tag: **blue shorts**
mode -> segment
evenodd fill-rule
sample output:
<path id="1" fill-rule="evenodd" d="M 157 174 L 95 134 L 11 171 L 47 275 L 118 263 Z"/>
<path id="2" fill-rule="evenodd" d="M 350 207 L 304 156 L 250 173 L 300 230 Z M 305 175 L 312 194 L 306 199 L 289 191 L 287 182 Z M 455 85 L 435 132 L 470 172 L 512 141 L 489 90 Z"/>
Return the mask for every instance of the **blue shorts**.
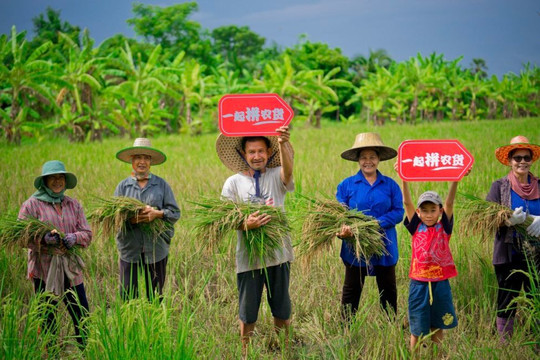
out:
<path id="1" fill-rule="evenodd" d="M 237 281 L 239 296 L 239 317 L 242 322 L 248 324 L 255 323 L 258 317 L 258 313 L 262 298 L 263 289 L 266 285 L 267 291 L 267 298 L 273 317 L 283 320 L 288 320 L 291 315 L 291 302 L 289 294 L 289 287 L 290 265 L 287 261 L 286 263 L 266 268 L 266 272 L 262 269 L 249 271 L 237 274 Z"/>
<path id="2" fill-rule="evenodd" d="M 426 336 L 431 332 L 430 328 L 437 329 L 449 329 L 457 326 L 457 319 L 453 303 L 450 285 L 448 279 L 441 281 L 431 282 L 433 302 L 430 306 L 430 299 L 429 282 L 411 280 L 409 291 L 409 321 L 411 333 L 415 336 Z"/>

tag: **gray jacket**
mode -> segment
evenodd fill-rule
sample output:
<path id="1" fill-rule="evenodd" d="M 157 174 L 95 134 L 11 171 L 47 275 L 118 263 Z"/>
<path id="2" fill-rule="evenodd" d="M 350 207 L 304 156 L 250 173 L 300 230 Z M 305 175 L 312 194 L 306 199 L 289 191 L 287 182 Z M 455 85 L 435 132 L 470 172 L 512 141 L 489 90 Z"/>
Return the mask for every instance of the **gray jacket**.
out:
<path id="1" fill-rule="evenodd" d="M 174 229 L 173 225 L 180 217 L 180 210 L 177 204 L 173 193 L 170 187 L 166 181 L 160 177 L 152 174 L 146 186 L 141 189 L 135 179 L 130 176 L 119 183 L 114 193 L 115 196 L 125 196 L 135 198 L 151 206 L 163 211 L 164 215 L 162 219 L 170 224 L 170 228 L 155 239 L 146 231 L 141 228 L 141 224 L 133 224 L 126 222 L 124 230 L 120 231 L 116 237 L 116 242 L 120 257 L 124 261 L 132 263 L 139 262 L 142 256 L 145 263 L 154 263 L 162 260 L 168 255 L 169 249 L 169 245 L 174 234 Z"/>

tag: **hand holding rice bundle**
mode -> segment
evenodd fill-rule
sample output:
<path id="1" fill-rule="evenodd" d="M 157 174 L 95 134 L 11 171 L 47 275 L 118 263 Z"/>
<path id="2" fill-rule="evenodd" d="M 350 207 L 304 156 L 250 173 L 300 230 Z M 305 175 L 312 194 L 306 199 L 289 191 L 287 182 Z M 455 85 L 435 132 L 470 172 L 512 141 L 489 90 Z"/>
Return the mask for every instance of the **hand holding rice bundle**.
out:
<path id="1" fill-rule="evenodd" d="M 107 239 L 112 237 L 117 233 L 125 228 L 126 222 L 137 223 L 146 232 L 151 234 L 154 239 L 169 228 L 169 224 L 161 219 L 157 218 L 149 222 L 142 223 L 139 221 L 149 206 L 138 199 L 122 196 L 115 196 L 108 198 L 104 198 L 96 197 L 89 216 L 90 222 L 93 227 L 102 239 Z"/>
<path id="2" fill-rule="evenodd" d="M 15 216 L 11 216 L 7 215 L 0 218 L 0 244 L 2 247 L 11 248 L 17 247 L 28 248 L 30 244 L 35 243 L 40 244 L 41 240 L 48 234 L 54 231 L 57 233 L 60 239 L 66 237 L 63 233 L 55 229 L 51 224 L 32 217 L 30 217 L 23 219 L 19 219 Z M 58 246 L 62 246 L 62 242 L 59 242 Z"/>
<path id="3" fill-rule="evenodd" d="M 237 203 L 230 200 L 223 200 L 206 198 L 194 203 L 197 207 L 193 210 L 194 218 L 194 227 L 199 238 L 206 239 L 205 245 L 206 249 L 211 250 L 215 249 L 229 233 L 245 229 L 245 223 L 250 214 L 257 212 L 268 215 L 272 218 L 268 223 L 260 227 L 243 231 L 244 238 L 250 264 L 257 258 L 264 264 L 265 257 L 272 258 L 275 250 L 281 248 L 283 239 L 290 231 L 289 222 L 282 209 L 266 205 L 243 203 Z"/>
<path id="4" fill-rule="evenodd" d="M 540 256 L 540 237 L 530 235 L 528 229 L 534 220 L 533 216 L 528 215 L 519 208 L 513 211 L 508 207 L 504 205 L 482 199 L 470 194 L 461 194 L 467 199 L 461 207 L 462 217 L 468 221 L 461 223 L 460 229 L 466 236 L 479 236 L 481 241 L 492 240 L 495 234 L 501 226 L 513 227 L 521 236 L 517 238 L 523 248 L 536 256 Z M 515 218 L 520 218 L 520 221 L 516 221 Z"/>
<path id="5" fill-rule="evenodd" d="M 304 261 L 306 265 L 312 258 L 323 250 L 332 246 L 332 242 L 341 231 L 344 225 L 349 227 L 352 235 L 344 239 L 354 251 L 358 259 L 369 259 L 374 255 L 382 255 L 386 253 L 384 242 L 381 235 L 381 229 L 377 220 L 370 216 L 365 215 L 361 212 L 356 210 L 349 210 L 336 200 L 326 199 L 321 200 L 315 199 L 311 199 L 311 204 L 307 210 L 307 214 L 304 219 L 302 230 L 302 241 L 297 245 L 299 250 L 299 255 Z"/>

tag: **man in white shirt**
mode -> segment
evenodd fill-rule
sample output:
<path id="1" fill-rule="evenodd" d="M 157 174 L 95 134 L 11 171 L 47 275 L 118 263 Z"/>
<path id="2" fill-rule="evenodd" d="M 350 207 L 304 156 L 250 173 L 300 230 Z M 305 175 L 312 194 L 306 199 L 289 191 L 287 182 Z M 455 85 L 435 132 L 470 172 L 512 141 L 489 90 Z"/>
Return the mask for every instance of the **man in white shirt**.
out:
<path id="1" fill-rule="evenodd" d="M 264 204 L 276 207 L 283 207 L 286 193 L 294 190 L 293 173 L 293 148 L 289 141 L 290 135 L 287 125 L 276 129 L 278 136 L 264 137 L 227 137 L 220 135 L 216 143 L 217 153 L 224 165 L 237 173 L 227 179 L 223 187 L 222 196 L 233 201 Z M 249 260 L 243 237 L 243 231 L 262 227 L 270 221 L 270 215 L 261 214 L 257 211 L 248 216 L 244 222 L 242 229 L 238 231 L 236 258 L 237 281 L 239 294 L 239 307 L 240 331 L 244 353 L 249 343 L 249 337 L 253 334 L 262 297 L 263 288 L 267 286 L 267 297 L 274 319 L 276 331 L 285 330 L 287 336 L 290 323 L 291 305 L 289 289 L 290 262 L 294 259 L 290 235 L 284 236 L 282 247 L 264 259 L 264 268 L 259 259 Z"/>

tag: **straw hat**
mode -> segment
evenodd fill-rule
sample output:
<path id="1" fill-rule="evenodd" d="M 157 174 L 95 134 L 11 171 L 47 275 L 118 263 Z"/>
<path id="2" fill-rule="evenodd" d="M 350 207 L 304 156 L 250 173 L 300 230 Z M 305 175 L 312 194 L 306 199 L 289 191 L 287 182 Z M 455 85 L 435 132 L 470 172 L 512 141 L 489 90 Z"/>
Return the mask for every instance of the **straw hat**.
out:
<path id="1" fill-rule="evenodd" d="M 132 155 L 138 155 L 142 154 L 151 156 L 151 165 L 159 165 L 165 162 L 167 158 L 164 153 L 152 147 L 150 139 L 145 138 L 136 138 L 132 147 L 129 147 L 121 150 L 116 153 L 116 158 L 122 161 L 128 163 L 132 163 Z"/>
<path id="2" fill-rule="evenodd" d="M 512 138 L 509 145 L 501 146 L 495 150 L 495 155 L 498 161 L 505 165 L 510 166 L 509 157 L 509 153 L 517 149 L 526 149 L 531 151 L 532 155 L 532 162 L 535 162 L 540 156 L 540 145 L 531 144 L 526 136 L 519 135 L 513 138 Z"/>
<path id="3" fill-rule="evenodd" d="M 368 133 L 361 133 L 357 135 L 353 146 L 349 149 L 341 153 L 341 156 L 343 159 L 357 162 L 359 158 L 360 152 L 364 149 L 371 148 L 375 150 L 378 154 L 380 161 L 388 160 L 393 158 L 397 156 L 397 151 L 390 147 L 384 145 L 378 133 L 366 132 Z"/>
<path id="4" fill-rule="evenodd" d="M 220 134 L 216 141 L 216 151 L 221 161 L 226 167 L 235 172 L 242 172 L 250 169 L 245 161 L 241 156 L 242 148 L 241 144 L 242 137 L 228 137 Z M 272 150 L 272 156 L 266 167 L 271 168 L 281 166 L 281 162 L 279 154 L 278 136 L 265 136 L 270 142 Z M 289 146 L 292 154 L 294 155 L 293 149 L 287 141 L 285 146 Z"/>
<path id="5" fill-rule="evenodd" d="M 60 161 L 56 160 L 45 162 L 42 167 L 42 172 L 40 176 L 36 177 L 34 181 L 34 185 L 36 189 L 39 189 L 44 182 L 44 177 L 51 175 L 58 174 L 64 174 L 66 182 L 66 189 L 73 189 L 77 184 L 77 179 L 75 175 L 71 173 L 66 171 L 64 163 Z"/>

